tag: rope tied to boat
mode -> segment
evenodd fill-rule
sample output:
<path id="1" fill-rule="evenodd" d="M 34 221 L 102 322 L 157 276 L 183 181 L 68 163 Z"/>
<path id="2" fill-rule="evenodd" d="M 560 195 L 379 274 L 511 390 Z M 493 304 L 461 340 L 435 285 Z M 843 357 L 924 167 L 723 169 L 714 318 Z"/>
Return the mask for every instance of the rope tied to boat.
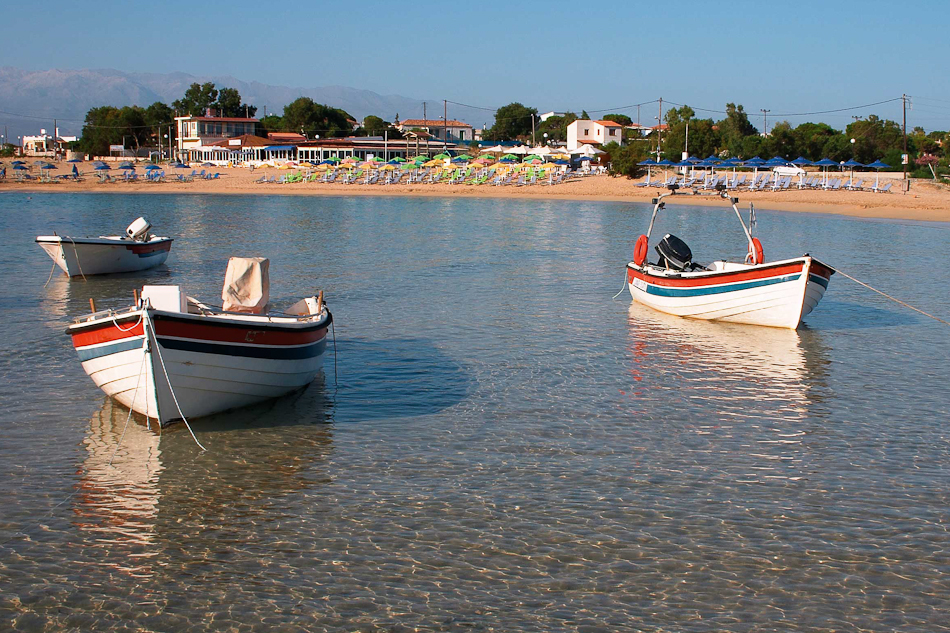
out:
<path id="1" fill-rule="evenodd" d="M 143 306 L 143 312 L 146 323 L 146 328 L 150 331 L 155 343 L 154 348 L 158 355 L 160 365 L 171 395 L 182 420 L 195 442 L 202 451 L 207 450 L 198 440 L 185 416 L 182 411 L 176 395 L 172 386 L 168 375 L 157 339 L 153 323 L 148 311 L 147 306 Z"/>
<path id="2" fill-rule="evenodd" d="M 892 296 L 882 291 L 877 289 L 866 283 L 859 280 L 835 267 L 836 272 L 860 285 L 865 287 L 899 304 L 922 314 L 943 324 L 950 326 L 950 322 L 935 316 Z"/>
<path id="3" fill-rule="evenodd" d="M 621 295 L 627 289 L 628 285 L 628 278 L 626 269 L 625 267 L 624 274 L 624 279 L 623 284 L 619 292 L 611 298 L 614 299 Z"/>
<path id="4" fill-rule="evenodd" d="M 79 268 L 80 273 L 84 281 L 88 281 L 87 280 L 83 272 L 75 241 L 70 237 L 66 235 L 66 239 L 69 239 L 73 246 L 74 253 L 76 258 L 77 265 Z"/>

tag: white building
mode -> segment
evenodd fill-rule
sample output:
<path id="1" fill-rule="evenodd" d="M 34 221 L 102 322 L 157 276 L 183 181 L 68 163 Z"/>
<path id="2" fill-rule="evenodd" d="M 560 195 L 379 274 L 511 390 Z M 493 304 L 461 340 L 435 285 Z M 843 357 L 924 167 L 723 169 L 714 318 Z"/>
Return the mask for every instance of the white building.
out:
<path id="1" fill-rule="evenodd" d="M 446 120 L 408 119 L 400 122 L 397 128 L 401 133 L 414 129 L 420 129 L 430 134 L 434 141 L 467 142 L 474 140 L 473 130 L 472 126 L 458 120 Z"/>
<path id="2" fill-rule="evenodd" d="M 40 135 L 36 135 L 32 136 L 28 135 L 22 137 L 22 155 L 29 156 L 41 156 L 52 157 L 64 153 L 68 143 L 78 140 L 76 136 L 59 136 L 57 127 L 56 135 L 48 135 L 46 129 L 40 129 Z"/>
<path id="3" fill-rule="evenodd" d="M 602 145 L 613 142 L 623 145 L 623 126 L 616 122 L 605 120 L 576 120 L 567 126 L 567 150 L 573 150 L 584 144 L 597 144 Z"/>
<path id="4" fill-rule="evenodd" d="M 177 128 L 177 148 L 180 154 L 200 146 L 212 145 L 221 140 L 248 135 L 254 135 L 259 120 L 255 118 L 238 118 L 213 116 L 213 111 L 209 110 L 205 116 L 193 116 L 175 117 Z"/>

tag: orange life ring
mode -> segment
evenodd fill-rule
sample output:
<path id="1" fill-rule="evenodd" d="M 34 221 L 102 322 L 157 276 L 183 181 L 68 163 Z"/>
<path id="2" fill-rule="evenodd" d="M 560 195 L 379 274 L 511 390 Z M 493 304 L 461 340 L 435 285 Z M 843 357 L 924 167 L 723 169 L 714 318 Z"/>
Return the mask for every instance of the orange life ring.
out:
<path id="1" fill-rule="evenodd" d="M 644 235 L 640 235 L 636 242 L 634 252 L 634 265 L 641 266 L 646 262 L 648 251 L 648 238 Z"/>
<path id="2" fill-rule="evenodd" d="M 759 239 L 752 237 L 752 243 L 749 247 L 749 252 L 747 256 L 747 261 L 751 261 L 752 264 L 760 264 L 764 263 L 764 252 L 763 247 Z"/>

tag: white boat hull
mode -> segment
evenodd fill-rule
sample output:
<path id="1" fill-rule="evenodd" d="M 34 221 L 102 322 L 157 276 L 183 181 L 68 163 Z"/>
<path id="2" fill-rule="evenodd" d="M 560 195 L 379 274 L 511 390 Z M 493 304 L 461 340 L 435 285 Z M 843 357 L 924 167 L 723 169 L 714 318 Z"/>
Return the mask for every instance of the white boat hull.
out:
<path id="1" fill-rule="evenodd" d="M 231 315 L 208 316 L 139 309 L 115 318 L 110 314 L 74 324 L 68 328 L 84 370 L 104 392 L 138 413 L 159 421 L 163 426 L 174 420 L 196 418 L 278 397 L 308 385 L 320 371 L 325 350 L 327 330 L 332 318 L 328 311 L 310 318 L 270 318 L 265 316 Z"/>
<path id="2" fill-rule="evenodd" d="M 783 328 L 796 329 L 804 316 L 811 312 L 820 300 L 833 270 L 807 256 L 802 258 L 757 265 L 731 264 L 728 270 L 676 273 L 661 270 L 650 265 L 640 266 L 630 262 L 627 268 L 629 290 L 634 300 L 662 312 L 683 317 Z"/>
<path id="3" fill-rule="evenodd" d="M 165 262 L 170 252 L 172 238 L 153 237 L 146 243 L 120 237 L 86 238 L 74 238 L 58 236 L 37 236 L 36 242 L 69 277 L 140 271 L 157 266 Z"/>

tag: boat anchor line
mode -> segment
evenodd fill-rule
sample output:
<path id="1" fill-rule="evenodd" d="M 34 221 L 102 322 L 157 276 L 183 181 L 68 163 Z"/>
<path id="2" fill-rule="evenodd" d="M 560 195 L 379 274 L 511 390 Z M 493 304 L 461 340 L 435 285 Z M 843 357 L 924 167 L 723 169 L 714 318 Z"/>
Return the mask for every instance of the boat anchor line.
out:
<path id="1" fill-rule="evenodd" d="M 77 264 L 79 268 L 80 273 L 83 278 L 83 281 L 87 281 L 87 280 L 83 272 L 76 244 L 72 237 L 67 236 L 67 239 L 69 239 L 73 246 L 74 253 L 76 257 Z"/>
<path id="2" fill-rule="evenodd" d="M 150 334 L 154 340 L 154 349 L 157 352 L 163 374 L 170 393 L 183 422 L 197 445 L 203 451 L 208 451 L 198 440 L 193 431 L 181 408 L 167 372 L 161 352 L 159 343 L 155 337 L 154 325 L 148 312 L 148 305 L 143 305 L 143 313 L 145 321 L 146 339 L 147 341 Z"/>
<path id="3" fill-rule="evenodd" d="M 926 316 L 946 325 L 950 325 L 950 322 L 930 314 L 920 309 L 879 290 L 866 283 L 859 280 L 851 276 L 837 268 L 834 268 L 836 272 L 860 285 L 865 287 L 901 305 L 918 312 Z"/>

